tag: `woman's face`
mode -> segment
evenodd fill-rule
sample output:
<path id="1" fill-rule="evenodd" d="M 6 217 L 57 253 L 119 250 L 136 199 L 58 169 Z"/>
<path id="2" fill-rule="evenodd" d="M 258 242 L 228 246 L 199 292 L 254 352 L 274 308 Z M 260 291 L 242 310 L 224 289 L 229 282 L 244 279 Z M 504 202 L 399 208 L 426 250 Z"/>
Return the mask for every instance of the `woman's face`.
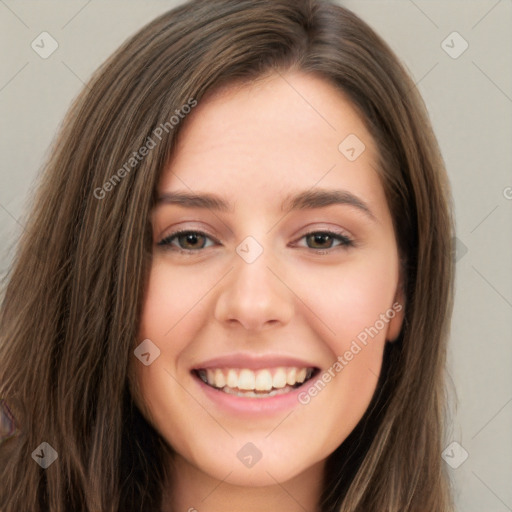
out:
<path id="1" fill-rule="evenodd" d="M 239 485 L 268 485 L 287 480 L 321 464 L 346 438 L 365 413 L 376 387 L 386 341 L 398 337 L 404 313 L 399 288 L 399 261 L 391 217 L 376 169 L 376 148 L 360 117 L 341 93 L 322 79 L 299 73 L 272 76 L 255 84 L 225 90 L 199 103 L 181 134 L 179 145 L 158 186 L 160 201 L 153 212 L 153 258 L 141 317 L 139 339 L 146 364 L 135 360 L 136 378 L 149 420 L 176 452 L 182 464 L 220 480 Z"/>

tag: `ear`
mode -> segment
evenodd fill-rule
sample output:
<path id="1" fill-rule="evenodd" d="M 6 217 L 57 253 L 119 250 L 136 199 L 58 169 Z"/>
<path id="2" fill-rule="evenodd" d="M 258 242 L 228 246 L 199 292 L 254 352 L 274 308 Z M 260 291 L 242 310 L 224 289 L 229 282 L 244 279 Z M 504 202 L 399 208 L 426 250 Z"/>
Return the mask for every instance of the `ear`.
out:
<path id="1" fill-rule="evenodd" d="M 389 322 L 387 331 L 386 340 L 393 343 L 398 337 L 402 328 L 405 314 L 405 296 L 403 284 L 402 271 L 400 271 L 400 276 L 395 295 L 391 309 L 394 313 L 394 315 Z"/>

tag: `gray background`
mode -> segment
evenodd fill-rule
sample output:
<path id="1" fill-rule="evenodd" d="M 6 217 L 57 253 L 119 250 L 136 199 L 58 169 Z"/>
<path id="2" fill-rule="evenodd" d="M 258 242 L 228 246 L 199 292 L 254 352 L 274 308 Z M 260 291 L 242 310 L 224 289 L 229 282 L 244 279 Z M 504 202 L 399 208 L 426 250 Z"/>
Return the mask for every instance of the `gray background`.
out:
<path id="1" fill-rule="evenodd" d="M 452 325 L 449 355 L 449 374 L 456 388 L 458 403 L 454 412 L 447 445 L 456 440 L 443 454 L 455 485 L 458 510 L 466 512 L 512 512 L 512 324 L 512 213 L 512 1 L 351 0 L 340 3 L 352 9 L 384 37 L 408 68 L 425 100 L 448 168 L 456 207 L 458 250 L 456 303 Z M 46 1 L 0 0 L 0 116 L 1 120 L 0 153 L 0 275 L 4 276 L 12 257 L 15 243 L 22 230 L 36 179 L 64 114 L 91 74 L 124 40 L 156 16 L 182 2 L 157 0 L 147 1 Z M 43 30 L 49 32 L 60 46 L 48 59 L 42 59 L 30 46 Z M 452 58 L 443 50 L 442 42 L 456 30 L 470 46 L 457 58 Z M 452 53 L 460 50 L 462 41 L 451 37 L 443 44 L 452 46 Z M 464 449 L 469 457 L 456 468 L 463 459 Z"/>

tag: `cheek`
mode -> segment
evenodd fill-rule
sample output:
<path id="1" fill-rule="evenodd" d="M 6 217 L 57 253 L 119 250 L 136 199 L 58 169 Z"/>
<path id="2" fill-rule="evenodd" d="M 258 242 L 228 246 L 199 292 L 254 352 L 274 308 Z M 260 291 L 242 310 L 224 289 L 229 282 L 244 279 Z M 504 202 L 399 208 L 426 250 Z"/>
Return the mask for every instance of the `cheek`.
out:
<path id="1" fill-rule="evenodd" d="M 333 450 L 348 436 L 364 414 L 376 389 L 381 368 L 389 319 L 381 320 L 392 307 L 398 275 L 393 258 L 382 259 L 379 255 L 374 258 L 366 258 L 330 268 L 325 268 L 302 274 L 306 277 L 302 282 L 299 295 L 307 298 L 305 302 L 310 309 L 309 318 L 316 331 L 323 333 L 323 341 L 331 352 L 332 364 L 317 377 L 315 388 L 300 397 L 305 405 L 303 412 L 304 416 L 322 417 L 327 434 L 323 446 L 324 451 Z"/>
<path id="2" fill-rule="evenodd" d="M 182 354 L 201 328 L 199 318 L 201 307 L 200 303 L 201 289 L 197 278 L 183 272 L 173 271 L 167 264 L 156 261 L 151 269 L 145 295 L 138 332 L 138 344 L 149 338 L 161 353 L 150 365 L 146 366 L 137 360 L 134 364 L 137 386 L 140 391 L 139 398 L 144 404 L 144 408 L 149 416 L 160 425 L 159 414 L 172 404 L 180 403 L 178 396 L 182 399 L 182 403 L 186 403 L 185 397 L 181 396 L 182 390 L 179 385 L 186 376 L 179 363 Z M 175 410 L 171 418 L 176 418 L 179 411 Z"/>
<path id="3" fill-rule="evenodd" d="M 173 353 L 177 354 L 187 345 L 187 340 L 191 335 L 190 329 L 197 330 L 198 324 L 196 320 L 202 309 L 201 298 L 205 293 L 205 284 L 212 280 L 199 272 L 176 271 L 172 269 L 170 265 L 163 262 L 156 261 L 151 270 L 148 283 L 140 322 L 139 335 L 140 340 L 147 338 L 154 340 L 162 351 L 169 355 Z"/>
<path id="4" fill-rule="evenodd" d="M 389 321 L 382 322 L 381 317 L 391 308 L 396 289 L 398 275 L 395 261 L 391 258 L 383 258 L 377 254 L 373 257 L 356 259 L 334 266 L 301 273 L 301 279 L 296 283 L 300 290 L 299 295 L 306 298 L 307 305 L 317 319 L 316 324 L 320 320 L 328 330 L 322 329 L 326 334 L 326 341 L 334 354 L 339 355 L 349 348 L 351 341 L 359 337 L 364 340 L 369 328 L 373 334 L 372 339 L 378 342 L 373 345 L 383 345 Z M 383 347 L 375 347 L 376 353 L 381 353 Z M 375 324 L 379 332 L 376 336 L 374 331 Z"/>
<path id="5" fill-rule="evenodd" d="M 200 272 L 188 272 L 173 270 L 169 264 L 156 259 L 150 272 L 139 326 L 138 341 L 149 339 L 160 349 L 160 355 L 148 367 L 135 360 L 133 370 L 138 392 L 136 396 L 139 406 L 155 429 L 163 435 L 172 446 L 186 447 L 190 441 L 189 426 L 191 417 L 200 416 L 204 412 L 198 402 L 191 400 L 190 395 L 182 384 L 189 378 L 186 365 L 182 364 L 182 355 L 203 327 L 200 318 L 204 313 L 200 298 L 206 293 L 205 285 L 209 282 Z"/>

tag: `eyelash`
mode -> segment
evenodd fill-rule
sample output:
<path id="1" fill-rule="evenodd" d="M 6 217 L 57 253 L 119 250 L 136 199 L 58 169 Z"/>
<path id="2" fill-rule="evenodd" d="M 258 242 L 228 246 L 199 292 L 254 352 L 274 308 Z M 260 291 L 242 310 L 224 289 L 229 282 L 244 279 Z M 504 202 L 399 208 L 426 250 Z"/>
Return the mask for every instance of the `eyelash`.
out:
<path id="1" fill-rule="evenodd" d="M 171 246 L 172 241 L 180 236 L 191 234 L 203 236 L 212 240 L 217 241 L 202 231 L 190 230 L 179 230 L 167 236 L 157 243 L 157 245 L 162 247 L 166 250 L 175 251 L 187 255 L 192 255 L 201 251 L 201 249 L 183 249 L 179 247 Z M 326 235 L 342 243 L 337 247 L 341 247 L 347 249 L 354 246 L 355 244 L 353 240 L 345 235 L 327 230 L 321 230 L 317 231 L 312 231 L 304 234 L 299 240 L 312 235 Z M 327 254 L 334 250 L 336 247 L 332 247 L 327 249 L 320 249 L 308 248 L 310 249 L 318 254 Z"/>

